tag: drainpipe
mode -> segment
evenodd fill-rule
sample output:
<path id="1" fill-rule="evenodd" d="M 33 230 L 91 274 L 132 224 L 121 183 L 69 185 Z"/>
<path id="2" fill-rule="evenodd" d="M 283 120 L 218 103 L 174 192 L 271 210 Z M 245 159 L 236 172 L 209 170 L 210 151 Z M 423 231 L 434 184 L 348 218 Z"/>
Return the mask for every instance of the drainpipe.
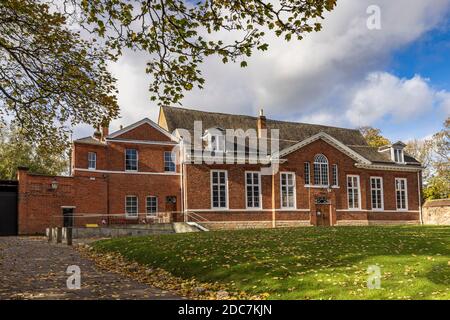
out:
<path id="1" fill-rule="evenodd" d="M 180 156 L 180 162 L 181 180 L 181 184 L 182 204 L 183 204 L 182 209 L 183 214 L 184 222 L 188 222 L 187 211 L 188 207 L 187 202 L 187 193 L 186 178 L 187 180 L 186 171 L 186 153 L 183 139 L 181 139 Z"/>
<path id="2" fill-rule="evenodd" d="M 276 217 L 275 192 L 275 174 L 276 173 L 272 172 L 272 227 L 275 228 L 276 228 Z"/>
<path id="3" fill-rule="evenodd" d="M 419 210 L 420 224 L 423 225 L 423 221 L 422 202 L 422 170 L 420 170 L 417 172 L 418 186 L 418 192 Z"/>
<path id="4" fill-rule="evenodd" d="M 106 189 L 107 195 L 106 208 L 107 220 L 106 218 L 107 226 L 110 227 L 111 223 L 110 217 L 111 211 L 110 213 L 111 207 L 110 200 L 110 179 L 111 173 L 107 173 L 103 175 L 106 183 Z M 110 155 L 108 142 L 107 141 L 106 154 L 106 167 L 108 171 L 110 168 Z"/>
<path id="5" fill-rule="evenodd" d="M 181 205 L 181 212 L 183 212 L 183 221 L 186 222 L 185 208 L 184 181 L 184 155 L 182 154 L 183 146 L 183 141 L 182 139 L 180 143 L 181 145 L 180 149 L 179 147 L 178 149 L 179 151 L 177 159 L 179 159 L 180 175 L 180 187 Z"/>

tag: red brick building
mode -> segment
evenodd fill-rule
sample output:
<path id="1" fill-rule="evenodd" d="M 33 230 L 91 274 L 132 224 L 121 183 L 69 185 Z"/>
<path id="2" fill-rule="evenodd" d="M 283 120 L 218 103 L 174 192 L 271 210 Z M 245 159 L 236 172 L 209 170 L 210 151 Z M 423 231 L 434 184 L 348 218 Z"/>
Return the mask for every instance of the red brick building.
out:
<path id="1" fill-rule="evenodd" d="M 258 117 L 213 113 L 164 106 L 160 111 L 158 124 L 147 118 L 111 134 L 104 128 L 95 132 L 93 136 L 74 141 L 72 161 L 72 175 L 68 177 L 50 177 L 35 175 L 19 169 L 19 234 L 41 233 L 48 225 L 75 224 L 127 224 L 150 223 L 162 212 L 170 212 L 173 220 L 198 222 L 211 229 L 218 228 L 329 225 L 357 225 L 407 223 L 421 223 L 421 164 L 403 152 L 404 144 L 398 143 L 378 149 L 369 147 L 358 130 L 271 120 L 262 115 Z M 246 134 L 254 130 L 257 136 L 256 148 L 244 139 L 244 145 L 226 140 L 221 134 L 227 129 L 240 130 Z M 196 144 L 194 121 L 202 121 L 201 141 Z M 276 140 L 272 133 L 275 128 L 279 131 L 278 150 L 271 143 Z M 234 156 L 234 163 L 212 161 Z M 236 154 L 240 145 L 244 149 L 244 156 Z M 261 146 L 263 142 L 270 145 L 266 153 Z M 252 158 L 255 153 L 265 157 Z"/>

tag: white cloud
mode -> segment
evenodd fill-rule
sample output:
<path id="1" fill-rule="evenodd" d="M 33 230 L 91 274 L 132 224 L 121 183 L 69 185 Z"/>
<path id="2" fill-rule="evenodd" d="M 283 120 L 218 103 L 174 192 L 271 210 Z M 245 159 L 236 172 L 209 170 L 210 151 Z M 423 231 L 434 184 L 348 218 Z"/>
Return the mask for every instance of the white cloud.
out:
<path id="1" fill-rule="evenodd" d="M 401 122 L 415 117 L 422 113 L 431 112 L 437 100 L 437 93 L 431 88 L 426 80 L 417 75 L 410 79 L 400 79 L 391 74 L 384 72 L 376 72 L 368 75 L 367 79 L 363 86 L 356 91 L 353 97 L 349 108 L 346 112 L 346 116 L 353 125 L 369 125 L 387 116 L 392 117 L 394 121 Z"/>
<path id="2" fill-rule="evenodd" d="M 436 93 L 436 97 L 437 99 L 441 110 L 444 115 L 445 118 L 450 117 L 450 92 L 446 91 L 440 91 Z"/>
<path id="3" fill-rule="evenodd" d="M 302 117 L 296 120 L 300 121 L 299 122 L 315 124 L 320 124 L 334 126 L 345 126 L 345 123 L 342 118 L 336 116 L 333 112 L 333 110 L 321 110 L 319 111 Z"/>
<path id="4" fill-rule="evenodd" d="M 414 41 L 427 32 L 438 26 L 443 20 L 450 7 L 450 0 L 340 0 L 335 10 L 326 15 L 322 32 L 307 35 L 302 41 L 287 42 L 272 35 L 268 39 L 270 47 L 268 52 L 256 53 L 249 60 L 249 68 L 241 69 L 238 64 L 222 64 L 219 59 L 212 57 L 207 59 L 202 71 L 207 81 L 205 89 L 189 92 L 183 102 L 184 106 L 206 110 L 257 115 L 258 108 L 263 107 L 267 115 L 274 118 L 353 126 L 358 122 L 351 110 L 361 111 L 368 114 L 367 123 L 388 115 L 400 120 L 399 115 L 404 112 L 413 116 L 430 107 L 430 99 L 436 102 L 448 92 L 436 93 L 425 79 L 418 76 L 411 79 L 400 79 L 383 72 L 393 52 Z M 125 124 L 150 116 L 155 120 L 158 110 L 155 103 L 150 102 L 148 88 L 151 79 L 144 73 L 146 59 L 145 54 L 127 53 L 110 69 L 119 79 L 119 97 L 123 118 L 112 125 L 117 127 L 119 122 Z M 368 16 L 365 9 L 372 3 L 381 7 L 381 30 L 367 30 L 366 23 Z M 392 96 L 382 95 L 383 89 L 390 90 Z M 366 102 L 371 103 L 371 107 L 363 106 Z M 383 97 L 392 99 L 380 101 Z"/>
<path id="5" fill-rule="evenodd" d="M 443 17 L 450 4 L 447 0 L 434 0 L 430 1 L 412 0 L 383 1 L 363 0 L 358 1 L 344 0 L 338 2 L 337 9 L 326 15 L 322 32 L 310 34 L 302 41 L 292 41 L 288 43 L 273 36 L 269 38 L 270 48 L 268 53 L 257 54 L 249 61 L 250 65 L 246 70 L 221 64 L 214 58 L 209 59 L 203 68 L 207 78 L 207 85 L 205 91 L 196 90 L 188 94 L 184 105 L 195 106 L 201 105 L 212 110 L 227 110 L 231 107 L 245 113 L 254 114 L 259 106 L 264 106 L 269 115 L 292 119 L 306 118 L 309 114 L 343 108 L 345 113 L 348 92 L 365 79 L 368 73 L 381 70 L 386 66 L 391 53 L 395 50 L 417 39 L 427 31 L 435 27 Z M 381 7 L 382 19 L 382 30 L 368 30 L 366 26 L 367 16 L 366 10 L 369 4 L 376 4 Z"/>
<path id="6" fill-rule="evenodd" d="M 127 50 L 125 54 L 120 58 L 118 62 L 110 65 L 110 71 L 115 75 L 118 80 L 117 86 L 119 91 L 118 102 L 121 109 L 121 118 L 116 120 L 111 123 L 112 130 L 118 129 L 120 125 L 126 126 L 132 123 L 140 120 L 145 117 L 156 119 L 159 111 L 157 103 L 150 101 L 150 94 L 148 90 L 149 82 L 149 77 L 145 72 L 147 55 L 144 53 Z"/>

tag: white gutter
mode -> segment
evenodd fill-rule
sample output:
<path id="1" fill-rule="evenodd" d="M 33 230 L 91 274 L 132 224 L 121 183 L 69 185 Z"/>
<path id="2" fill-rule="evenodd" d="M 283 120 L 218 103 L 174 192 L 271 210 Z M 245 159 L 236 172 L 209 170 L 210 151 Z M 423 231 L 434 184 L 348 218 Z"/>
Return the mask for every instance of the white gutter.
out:
<path id="1" fill-rule="evenodd" d="M 358 168 L 373 170 L 397 171 L 410 172 L 419 172 L 424 168 L 420 166 L 413 167 L 403 166 L 382 165 L 376 164 L 365 165 L 367 164 L 365 164 L 357 163 L 354 165 Z"/>

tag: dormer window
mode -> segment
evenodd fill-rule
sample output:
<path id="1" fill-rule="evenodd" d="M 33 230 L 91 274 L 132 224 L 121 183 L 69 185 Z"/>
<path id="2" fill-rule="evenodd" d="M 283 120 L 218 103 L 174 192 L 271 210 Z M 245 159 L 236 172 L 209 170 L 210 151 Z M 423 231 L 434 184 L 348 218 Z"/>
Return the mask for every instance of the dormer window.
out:
<path id="1" fill-rule="evenodd" d="M 214 152 L 224 152 L 225 150 L 225 139 L 224 130 L 220 128 L 211 128 L 207 130 L 206 131 L 204 138 L 207 142 L 207 149 Z"/>
<path id="2" fill-rule="evenodd" d="M 384 153 L 385 155 L 390 156 L 391 161 L 392 161 L 396 163 L 403 164 L 405 163 L 404 156 L 404 149 L 406 146 L 403 142 L 399 141 L 393 144 L 384 146 L 379 148 L 378 150 L 380 153 Z"/>
<path id="3" fill-rule="evenodd" d="M 402 149 L 398 149 L 394 148 L 393 150 L 394 154 L 394 161 L 397 163 L 404 163 L 404 154 Z"/>
<path id="4" fill-rule="evenodd" d="M 211 135 L 210 138 L 209 145 L 209 149 L 212 151 L 218 151 L 223 152 L 225 149 L 225 140 L 223 135 Z"/>
<path id="5" fill-rule="evenodd" d="M 404 163 L 404 149 L 406 146 L 405 144 L 399 141 L 397 143 L 393 144 L 390 146 L 391 150 L 391 160 L 395 162 L 396 163 Z"/>

